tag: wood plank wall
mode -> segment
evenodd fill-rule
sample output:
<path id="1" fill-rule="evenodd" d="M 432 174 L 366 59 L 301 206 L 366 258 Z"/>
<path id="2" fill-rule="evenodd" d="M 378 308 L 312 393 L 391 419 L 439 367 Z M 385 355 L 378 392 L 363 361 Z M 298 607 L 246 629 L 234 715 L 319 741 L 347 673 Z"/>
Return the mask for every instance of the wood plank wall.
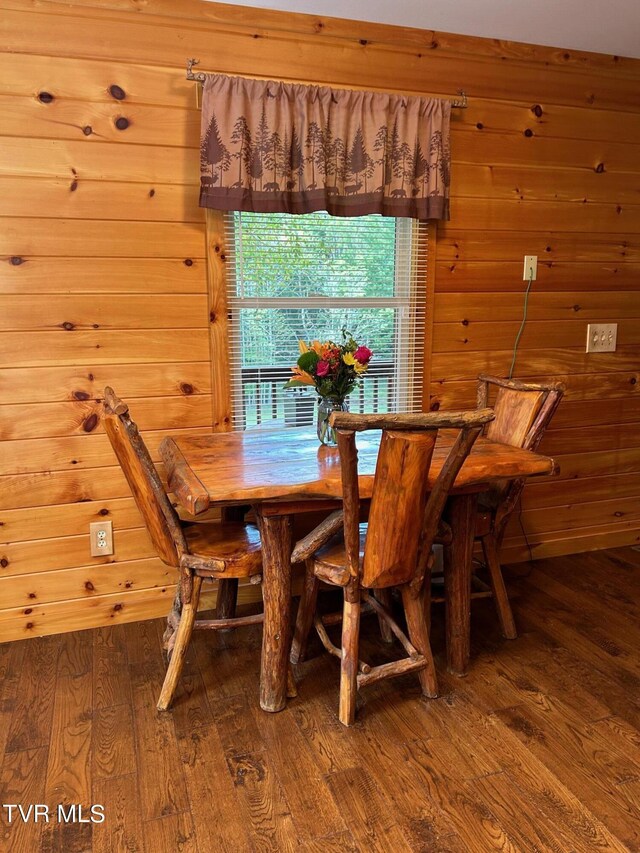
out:
<path id="1" fill-rule="evenodd" d="M 101 390 L 108 381 L 128 400 L 155 454 L 160 436 L 170 430 L 211 430 L 211 396 L 204 219 L 197 205 L 199 117 L 194 86 L 183 78 L 186 56 L 200 57 L 204 69 L 330 84 L 451 95 L 462 86 L 470 96 L 469 110 L 453 112 L 453 219 L 438 234 L 432 374 L 432 407 L 473 404 L 473 379 L 481 369 L 506 373 L 523 306 L 522 256 L 537 253 L 540 265 L 516 369 L 517 376 L 562 376 L 569 390 L 544 448 L 561 459 L 561 481 L 527 487 L 521 520 L 535 554 L 553 554 L 638 541 L 640 524 L 640 400 L 637 384 L 640 343 L 640 62 L 623 58 L 185 0 L 76 0 L 0 0 L 0 148 L 0 595 L 0 640 L 158 615 L 167 610 L 173 580 L 156 558 L 96 417 Z M 583 352 L 587 320 L 619 322 L 617 353 L 587 357 Z M 89 559 L 88 523 L 104 517 L 113 519 L 117 549 L 114 561 Z M 528 554 L 517 519 L 506 543 L 509 558 L 524 559 Z"/>

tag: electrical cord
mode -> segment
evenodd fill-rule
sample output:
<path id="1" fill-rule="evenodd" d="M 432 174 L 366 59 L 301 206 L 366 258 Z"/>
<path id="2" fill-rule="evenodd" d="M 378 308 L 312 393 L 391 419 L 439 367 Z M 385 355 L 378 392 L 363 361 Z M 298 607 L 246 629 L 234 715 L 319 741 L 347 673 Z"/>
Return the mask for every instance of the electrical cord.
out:
<path id="1" fill-rule="evenodd" d="M 529 577 L 532 572 L 534 559 L 531 545 L 528 538 L 522 519 L 523 507 L 521 496 L 518 500 L 518 522 L 528 550 L 530 559 L 529 561 L 530 565 L 525 571 L 512 572 L 514 576 L 520 579 L 525 579 Z M 472 559 L 472 565 L 479 569 L 483 570 L 487 569 L 486 563 L 482 560 L 474 556 Z"/>
<path id="2" fill-rule="evenodd" d="M 512 378 L 516 360 L 518 346 L 527 320 L 528 300 L 533 281 L 533 268 L 530 266 L 528 284 L 525 292 L 522 322 L 514 343 L 513 356 L 509 373 L 508 378 Z"/>
<path id="3" fill-rule="evenodd" d="M 508 378 L 512 378 L 516 360 L 518 346 L 527 321 L 528 301 L 533 281 L 533 267 L 530 266 L 528 283 L 525 291 L 522 322 L 515 340 L 511 365 Z M 530 557 L 530 565 L 533 561 L 533 555 L 532 550 L 522 519 L 522 501 L 520 496 L 518 503 L 518 520 Z M 525 578 L 529 576 L 532 570 L 532 564 L 526 572 L 517 575 L 519 577 Z"/>
<path id="4" fill-rule="evenodd" d="M 528 569 L 523 572 L 515 572 L 516 577 L 524 579 L 528 578 L 534 568 L 532 564 L 534 559 L 531 545 L 528 538 L 522 519 L 523 508 L 522 507 L 522 495 L 518 500 L 518 521 L 529 553 L 530 559 Z"/>

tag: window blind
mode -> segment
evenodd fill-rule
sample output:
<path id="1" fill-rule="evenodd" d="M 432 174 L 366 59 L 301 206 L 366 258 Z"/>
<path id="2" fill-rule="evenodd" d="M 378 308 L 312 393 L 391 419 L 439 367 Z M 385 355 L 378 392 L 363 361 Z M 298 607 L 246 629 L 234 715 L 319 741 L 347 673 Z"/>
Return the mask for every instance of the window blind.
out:
<path id="1" fill-rule="evenodd" d="M 428 223 L 373 215 L 358 217 L 333 217 L 323 212 L 303 215 L 232 212 L 225 214 L 225 232 L 233 427 L 243 429 L 306 425 L 314 422 L 315 389 L 283 390 L 299 354 L 298 340 L 341 340 L 341 328 L 346 328 L 359 343 L 367 346 L 375 353 L 360 387 L 349 396 L 350 411 L 382 412 L 419 411 L 422 402 L 426 279 L 428 252 Z"/>

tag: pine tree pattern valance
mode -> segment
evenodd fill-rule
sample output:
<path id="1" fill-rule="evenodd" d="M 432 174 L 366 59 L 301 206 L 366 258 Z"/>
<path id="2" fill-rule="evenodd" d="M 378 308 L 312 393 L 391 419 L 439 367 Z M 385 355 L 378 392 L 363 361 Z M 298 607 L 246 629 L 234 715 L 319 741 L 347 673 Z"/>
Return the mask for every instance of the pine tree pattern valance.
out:
<path id="1" fill-rule="evenodd" d="M 448 219 L 450 167 L 449 131 L 451 103 L 443 100 L 268 81 L 208 74 L 204 85 L 202 109 L 200 206 L 218 209 L 263 212 L 309 213 L 323 209 L 337 216 L 356 216 L 373 213 L 396 217 Z"/>

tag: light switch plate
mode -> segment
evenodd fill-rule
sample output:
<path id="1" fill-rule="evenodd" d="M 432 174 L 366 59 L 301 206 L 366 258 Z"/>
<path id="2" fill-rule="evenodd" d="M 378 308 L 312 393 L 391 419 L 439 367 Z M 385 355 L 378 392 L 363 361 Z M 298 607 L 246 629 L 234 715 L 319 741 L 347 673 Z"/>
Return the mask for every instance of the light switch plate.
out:
<path id="1" fill-rule="evenodd" d="M 588 324 L 587 329 L 586 353 L 608 352 L 616 351 L 617 333 L 617 324 Z"/>
<path id="2" fill-rule="evenodd" d="M 90 523 L 90 550 L 91 556 L 95 557 L 112 555 L 114 553 L 113 544 L 113 537 L 112 520 Z"/>

